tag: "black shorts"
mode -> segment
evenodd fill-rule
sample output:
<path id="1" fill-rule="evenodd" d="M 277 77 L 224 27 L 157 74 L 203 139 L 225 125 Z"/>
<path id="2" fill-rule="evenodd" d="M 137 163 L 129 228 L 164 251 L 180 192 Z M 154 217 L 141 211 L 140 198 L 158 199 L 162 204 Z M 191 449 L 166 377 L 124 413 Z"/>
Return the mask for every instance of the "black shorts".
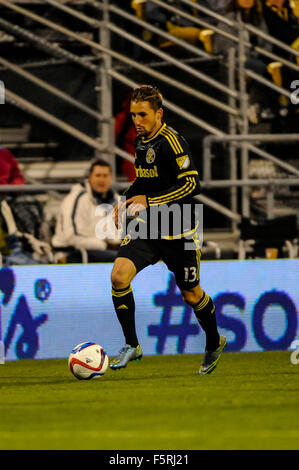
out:
<path id="1" fill-rule="evenodd" d="M 177 286 L 183 290 L 189 290 L 197 286 L 199 283 L 200 263 L 201 253 L 198 242 L 191 240 L 187 240 L 183 238 L 172 240 L 159 239 L 155 240 L 147 239 L 132 239 L 128 234 L 124 239 L 119 249 L 117 257 L 122 257 L 130 259 L 134 264 L 138 273 L 144 268 L 161 260 L 166 264 L 168 268 L 175 276 Z M 185 249 L 188 245 L 189 249 Z"/>

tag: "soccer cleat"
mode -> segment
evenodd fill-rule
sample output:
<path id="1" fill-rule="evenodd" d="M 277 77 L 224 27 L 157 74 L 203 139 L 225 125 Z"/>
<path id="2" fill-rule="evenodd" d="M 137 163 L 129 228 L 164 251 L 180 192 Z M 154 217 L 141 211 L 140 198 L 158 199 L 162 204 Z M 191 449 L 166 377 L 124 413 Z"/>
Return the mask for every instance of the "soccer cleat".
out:
<path id="1" fill-rule="evenodd" d="M 120 351 L 119 355 L 114 359 L 111 361 L 110 366 L 111 369 L 114 370 L 125 368 L 129 362 L 134 360 L 137 361 L 141 360 L 142 356 L 143 356 L 143 352 L 139 344 L 136 348 L 135 348 L 127 344 L 120 350 Z"/>
<path id="2" fill-rule="evenodd" d="M 209 374 L 214 371 L 220 358 L 220 356 L 227 344 L 226 337 L 222 335 L 220 335 L 220 344 L 218 348 L 214 351 L 206 351 L 205 353 L 203 362 L 199 370 L 199 374 L 204 375 Z"/>

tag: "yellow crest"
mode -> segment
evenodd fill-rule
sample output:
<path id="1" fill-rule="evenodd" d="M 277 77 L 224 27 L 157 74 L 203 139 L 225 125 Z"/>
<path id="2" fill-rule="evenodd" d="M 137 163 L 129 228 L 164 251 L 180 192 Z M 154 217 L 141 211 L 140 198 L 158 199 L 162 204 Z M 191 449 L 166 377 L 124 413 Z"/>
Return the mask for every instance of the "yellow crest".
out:
<path id="1" fill-rule="evenodd" d="M 151 148 L 149 148 L 146 154 L 146 162 L 149 164 L 153 163 L 155 159 L 156 155 L 154 150 L 151 146 Z"/>
<path id="2" fill-rule="evenodd" d="M 131 241 L 131 237 L 130 235 L 126 235 L 124 239 L 122 240 L 121 245 L 122 246 L 126 245 Z"/>

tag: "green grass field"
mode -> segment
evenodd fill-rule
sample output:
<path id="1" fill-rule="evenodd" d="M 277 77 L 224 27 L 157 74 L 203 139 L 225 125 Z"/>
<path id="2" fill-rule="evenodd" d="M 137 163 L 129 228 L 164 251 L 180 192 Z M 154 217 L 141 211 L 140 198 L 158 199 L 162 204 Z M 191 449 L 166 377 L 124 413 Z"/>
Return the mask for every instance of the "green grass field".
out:
<path id="1" fill-rule="evenodd" d="M 299 449 L 299 365 L 290 364 L 290 351 L 280 352 L 242 353 L 224 353 L 217 369 L 209 376 L 199 376 L 197 372 L 202 356 L 192 355 L 161 356 L 145 357 L 138 363 L 132 363 L 124 370 L 115 372 L 108 370 L 102 379 L 90 381 L 79 381 L 72 376 L 67 367 L 67 360 L 26 360 L 6 363 L 0 367 L 0 449 L 83 449 L 133 450 L 250 449 Z"/>

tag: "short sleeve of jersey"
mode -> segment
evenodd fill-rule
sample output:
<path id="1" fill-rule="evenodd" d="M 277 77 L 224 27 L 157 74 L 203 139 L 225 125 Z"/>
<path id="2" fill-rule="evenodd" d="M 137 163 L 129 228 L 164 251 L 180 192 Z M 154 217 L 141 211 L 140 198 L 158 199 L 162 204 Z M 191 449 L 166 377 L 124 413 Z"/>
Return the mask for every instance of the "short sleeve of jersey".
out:
<path id="1" fill-rule="evenodd" d="M 162 157 L 165 164 L 164 171 L 168 173 L 171 183 L 169 187 L 159 193 L 149 195 L 148 200 L 149 205 L 153 205 L 174 202 L 177 200 L 192 196 L 200 192 L 200 185 L 198 172 L 192 159 L 189 146 L 185 139 L 173 132 L 170 128 L 166 127 L 161 133 L 164 137 L 161 148 Z"/>
<path id="2" fill-rule="evenodd" d="M 168 162 L 177 175 L 181 175 L 187 170 L 196 170 L 191 157 L 190 150 L 188 143 L 182 137 L 175 133 L 169 128 L 165 128 L 162 132 L 165 139 L 163 143 L 163 149 L 164 153 L 169 157 Z"/>

